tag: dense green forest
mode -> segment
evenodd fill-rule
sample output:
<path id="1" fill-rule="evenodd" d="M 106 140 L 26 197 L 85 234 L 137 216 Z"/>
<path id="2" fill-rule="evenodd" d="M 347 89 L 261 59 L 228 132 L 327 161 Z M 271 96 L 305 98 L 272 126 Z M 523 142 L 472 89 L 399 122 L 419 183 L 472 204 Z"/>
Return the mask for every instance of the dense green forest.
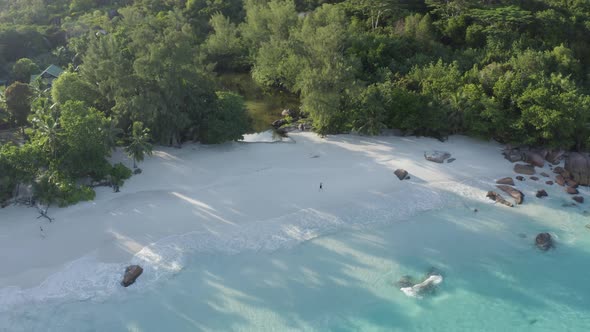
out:
<path id="1" fill-rule="evenodd" d="M 91 188 L 80 184 L 83 178 L 120 184 L 131 172 L 120 164 L 111 166 L 107 160 L 113 148 L 124 145 L 134 160 L 140 161 L 154 143 L 174 146 L 187 140 L 213 144 L 238 139 L 251 128 L 243 97 L 223 83 L 227 75 L 248 74 L 263 91 L 289 93 L 300 100 L 300 109 L 318 134 L 357 132 L 371 135 L 395 127 L 409 134 L 433 136 L 442 139 L 451 134 L 459 133 L 506 142 L 550 146 L 581 150 L 590 147 L 590 0 L 161 0 L 0 0 L 0 80 L 7 83 L 0 108 L 0 128 L 12 132 L 0 148 L 0 201 L 9 197 L 18 183 L 33 183 L 39 200 L 65 205 L 94 196 Z M 41 79 L 29 80 L 52 64 L 66 69 L 50 86 Z"/>

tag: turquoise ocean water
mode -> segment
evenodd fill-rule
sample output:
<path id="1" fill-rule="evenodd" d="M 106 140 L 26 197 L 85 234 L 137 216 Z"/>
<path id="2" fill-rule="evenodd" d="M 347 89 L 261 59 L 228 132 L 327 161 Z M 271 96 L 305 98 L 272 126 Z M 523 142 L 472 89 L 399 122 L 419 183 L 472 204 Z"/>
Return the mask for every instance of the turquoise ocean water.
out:
<path id="1" fill-rule="evenodd" d="M 100 298 L 91 296 L 82 300 L 49 300 L 39 303 L 21 305 L 0 313 L 0 331 L 553 331 L 590 331 L 590 243 L 590 219 L 584 205 L 563 207 L 567 199 L 555 197 L 542 202 L 528 196 L 526 205 L 512 209 L 454 196 L 445 207 L 423 211 L 399 220 L 387 220 L 384 210 L 362 213 L 353 218 L 381 219 L 377 222 L 366 220 L 327 232 L 312 240 L 292 246 L 270 250 L 247 250 L 231 253 L 196 251 L 187 256 L 181 271 L 146 285 L 140 280 L 132 287 Z M 406 297 L 394 284 L 404 275 L 423 276 L 431 267 L 441 271 L 444 279 L 434 295 L 421 299 Z M 540 252 L 533 245 L 535 234 L 547 231 L 556 238 L 556 248 L 548 252 Z"/>

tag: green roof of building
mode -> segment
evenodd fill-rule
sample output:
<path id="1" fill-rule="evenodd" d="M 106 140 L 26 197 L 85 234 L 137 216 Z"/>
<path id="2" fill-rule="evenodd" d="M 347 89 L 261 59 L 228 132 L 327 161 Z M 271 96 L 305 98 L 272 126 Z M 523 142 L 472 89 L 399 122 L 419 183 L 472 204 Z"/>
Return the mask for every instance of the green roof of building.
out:
<path id="1" fill-rule="evenodd" d="M 35 75 L 31 75 L 31 82 L 35 80 L 39 77 L 43 77 L 44 74 L 48 74 L 56 78 L 60 76 L 63 72 L 64 70 L 58 66 L 52 64 L 48 67 L 42 73 Z"/>
<path id="2" fill-rule="evenodd" d="M 59 77 L 63 72 L 64 70 L 61 68 L 57 66 L 52 64 L 42 73 L 40 74 L 42 75 L 45 73 L 47 73 L 55 77 Z"/>

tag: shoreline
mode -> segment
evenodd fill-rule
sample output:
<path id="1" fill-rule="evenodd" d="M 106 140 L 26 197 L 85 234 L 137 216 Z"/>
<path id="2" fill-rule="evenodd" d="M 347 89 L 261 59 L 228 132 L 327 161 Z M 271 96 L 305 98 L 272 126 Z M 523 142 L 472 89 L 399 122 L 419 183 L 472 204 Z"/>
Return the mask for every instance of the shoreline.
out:
<path id="1" fill-rule="evenodd" d="M 447 191 L 485 201 L 485 186 L 493 183 L 493 179 L 512 174 L 512 164 L 501 157 L 501 145 L 453 135 L 446 143 L 429 138 L 401 137 L 369 137 L 342 135 L 322 139 L 310 133 L 294 133 L 296 144 L 244 144 L 232 143 L 219 146 L 185 145 L 182 149 L 160 148 L 140 166 L 145 172 L 131 178 L 119 193 L 113 193 L 107 188 L 98 188 L 96 200 L 61 209 L 51 208 L 48 214 L 57 219 L 51 224 L 44 223 L 46 236 L 40 238 L 36 210 L 20 207 L 10 207 L 0 211 L 0 233 L 6 236 L 0 243 L 0 263 L 3 267 L 0 277 L 0 290 L 16 287 L 23 291 L 33 289 L 63 271 L 64 267 L 86 257 L 96 257 L 98 262 L 121 266 L 138 259 L 138 253 L 154 254 L 152 249 L 167 238 L 177 239 L 190 234 L 198 234 L 203 246 L 228 245 L 244 236 L 249 243 L 241 243 L 242 249 L 256 246 L 270 239 L 281 243 L 291 241 L 297 243 L 311 239 L 327 227 L 342 227 L 342 208 L 348 206 L 352 210 L 377 206 L 381 196 L 384 206 L 395 200 L 405 203 L 409 214 L 433 206 L 437 191 Z M 451 164 L 436 164 L 424 160 L 423 152 L 429 150 L 447 150 L 458 160 Z M 406 168 L 412 180 L 399 181 L 392 172 L 398 168 Z M 326 188 L 320 193 L 316 187 L 322 181 Z M 216 244 L 207 243 L 218 238 L 224 239 Z M 115 154 L 113 158 L 122 158 L 122 154 Z M 261 232 L 266 223 L 268 232 Z M 231 234 L 225 240 L 222 234 Z M 122 270 L 114 272 L 122 276 Z"/>

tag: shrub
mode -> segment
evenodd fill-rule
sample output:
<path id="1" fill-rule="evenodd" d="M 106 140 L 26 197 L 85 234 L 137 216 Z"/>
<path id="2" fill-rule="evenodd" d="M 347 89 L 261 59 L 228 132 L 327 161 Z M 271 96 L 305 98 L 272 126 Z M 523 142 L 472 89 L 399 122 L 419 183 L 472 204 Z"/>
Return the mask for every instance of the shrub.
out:
<path id="1" fill-rule="evenodd" d="M 129 179 L 132 175 L 132 170 L 127 167 L 121 163 L 116 163 L 118 164 L 113 165 L 110 171 L 111 179 L 113 184 L 118 186 L 122 186 L 123 185 L 125 180 Z"/>

